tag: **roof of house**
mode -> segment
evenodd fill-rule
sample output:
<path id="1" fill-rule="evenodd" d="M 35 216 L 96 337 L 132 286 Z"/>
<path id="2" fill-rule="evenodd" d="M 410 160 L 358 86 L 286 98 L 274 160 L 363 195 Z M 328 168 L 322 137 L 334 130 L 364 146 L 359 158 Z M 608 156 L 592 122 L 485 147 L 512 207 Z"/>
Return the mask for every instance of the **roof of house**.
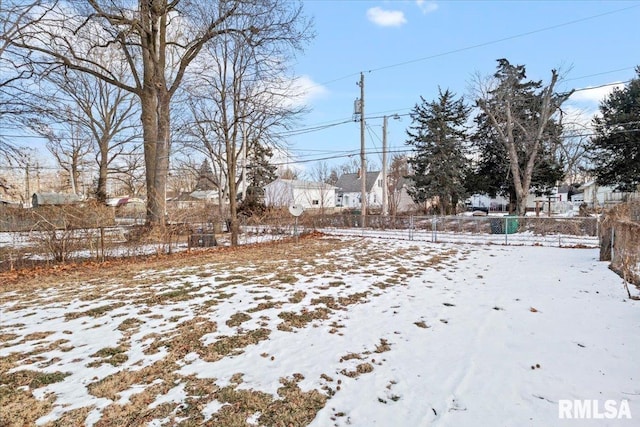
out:
<path id="1" fill-rule="evenodd" d="M 206 199 L 213 199 L 219 197 L 219 191 L 217 190 L 196 190 L 189 193 L 193 198 L 201 200 Z"/>
<path id="2" fill-rule="evenodd" d="M 361 192 L 361 180 L 358 173 L 349 173 L 347 174 L 342 174 L 337 181 L 336 186 L 341 192 L 350 193 Z M 381 171 L 370 171 L 366 173 L 366 191 L 369 192 L 371 191 Z"/>
<path id="3" fill-rule="evenodd" d="M 34 193 L 32 196 L 32 203 L 34 206 L 49 205 L 59 205 L 77 203 L 81 201 L 81 198 L 75 194 L 57 193 Z"/>
<path id="4" fill-rule="evenodd" d="M 178 195 L 178 196 L 171 199 L 169 200 L 176 202 L 198 202 L 202 201 L 201 199 L 194 197 L 192 194 L 184 192 Z"/>

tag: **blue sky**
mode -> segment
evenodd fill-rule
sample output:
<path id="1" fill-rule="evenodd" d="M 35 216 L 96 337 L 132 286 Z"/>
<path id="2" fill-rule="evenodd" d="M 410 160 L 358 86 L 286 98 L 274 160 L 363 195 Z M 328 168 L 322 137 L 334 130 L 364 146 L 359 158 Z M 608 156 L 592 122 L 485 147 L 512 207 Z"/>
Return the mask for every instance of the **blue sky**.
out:
<path id="1" fill-rule="evenodd" d="M 365 77 L 365 114 L 369 117 L 366 144 L 368 152 L 381 151 L 382 118 L 372 118 L 397 113 L 406 115 L 422 96 L 429 101 L 437 98 L 438 86 L 466 97 L 473 74 L 488 76 L 495 72 L 497 58 L 506 58 L 513 64 L 525 64 L 529 79 L 548 81 L 553 68 L 565 71 L 565 80 L 558 85 L 559 90 L 592 87 L 629 80 L 635 76 L 634 67 L 640 65 L 640 1 L 401 1 L 305 0 L 305 12 L 315 20 L 316 37 L 298 58 L 295 70 L 308 84 L 307 102 L 312 111 L 300 120 L 297 128 L 304 129 L 341 122 L 352 118 L 354 100 L 360 96 L 360 89 L 356 84 L 362 71 Z M 360 123 L 352 122 L 288 138 L 290 152 L 305 163 L 300 164 L 307 172 L 314 167 L 314 159 L 339 155 L 346 150 L 355 153 L 354 159 L 359 159 L 360 139 Z M 598 102 L 610 87 L 578 92 L 564 106 L 587 117 L 597 111 Z M 389 120 L 388 139 L 390 149 L 405 149 L 405 131 L 411 120 L 405 115 L 401 121 Z M 349 158 L 326 159 L 330 166 L 345 163 Z M 381 155 L 371 154 L 368 161 L 380 165 Z"/>

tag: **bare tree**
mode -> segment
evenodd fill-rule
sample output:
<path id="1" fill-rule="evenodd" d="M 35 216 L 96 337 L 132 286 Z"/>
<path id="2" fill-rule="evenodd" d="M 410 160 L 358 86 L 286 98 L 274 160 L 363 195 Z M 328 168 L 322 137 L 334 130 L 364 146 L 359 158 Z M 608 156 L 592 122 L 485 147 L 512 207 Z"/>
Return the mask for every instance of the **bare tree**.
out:
<path id="1" fill-rule="evenodd" d="M 21 100 L 22 82 L 33 76 L 33 67 L 21 61 L 22 55 L 14 50 L 12 42 L 18 37 L 23 27 L 29 22 L 30 14 L 39 1 L 26 2 L 18 0 L 5 0 L 0 5 L 0 122 L 4 127 L 9 125 L 27 109 Z M 0 134 L 0 158 L 6 159 L 9 164 L 18 164 L 22 155 L 20 147 L 12 141 Z"/>
<path id="2" fill-rule="evenodd" d="M 22 116 L 21 121 L 29 127 L 34 128 L 39 133 L 45 129 L 44 136 L 49 137 L 47 133 L 61 127 L 74 127 L 77 133 L 87 140 L 86 154 L 94 153 L 98 171 L 97 185 L 92 191 L 99 202 L 105 202 L 107 197 L 107 180 L 110 166 L 118 156 L 127 149 L 127 145 L 139 136 L 139 123 L 136 119 L 139 112 L 134 98 L 131 94 L 116 86 L 111 85 L 89 74 L 68 70 L 58 69 L 50 72 L 43 72 L 39 91 L 30 96 L 29 102 L 31 112 Z M 78 149 L 81 141 L 73 141 L 74 146 Z M 100 61 L 105 62 L 110 58 L 101 58 Z"/>
<path id="3" fill-rule="evenodd" d="M 350 159 L 346 161 L 342 164 L 339 166 L 341 174 L 348 174 L 357 173 L 360 171 L 361 165 L 359 160 L 355 158 L 350 158 Z"/>
<path id="4" fill-rule="evenodd" d="M 115 192 L 117 196 L 127 195 L 133 197 L 140 197 L 144 195 L 145 186 L 144 167 L 144 157 L 141 149 L 136 149 L 122 154 L 112 166 L 111 169 L 113 180 L 118 184 Z"/>
<path id="5" fill-rule="evenodd" d="M 182 84 L 188 70 L 200 55 L 205 44 L 225 34 L 239 35 L 248 46 L 263 42 L 273 36 L 268 18 L 277 12 L 284 13 L 290 3 L 265 0 L 232 0 L 221 2 L 196 1 L 142 0 L 135 2 L 116 2 L 109 0 L 87 0 L 87 2 L 54 2 L 50 9 L 39 8 L 30 25 L 20 29 L 10 44 L 31 54 L 29 60 L 43 62 L 90 74 L 106 82 L 136 95 L 140 99 L 147 192 L 147 220 L 151 225 L 163 227 L 166 203 L 165 193 L 169 166 L 171 114 L 170 110 L 172 99 Z M 127 78 L 122 79 L 109 67 L 94 60 L 94 56 L 117 49 L 128 69 Z"/>
<path id="6" fill-rule="evenodd" d="M 168 186 L 174 193 L 191 192 L 195 188 L 199 174 L 199 165 L 192 159 L 187 157 L 177 160 L 171 169 Z"/>
<path id="7" fill-rule="evenodd" d="M 554 154 L 559 163 L 563 166 L 564 182 L 570 185 L 574 185 L 585 181 L 585 173 L 589 166 L 589 160 L 587 154 L 590 142 L 590 136 L 593 131 L 588 123 L 582 122 L 574 118 L 563 122 L 563 131 L 562 140 L 555 147 Z"/>
<path id="8" fill-rule="evenodd" d="M 406 181 L 405 177 L 409 175 L 410 171 L 408 160 L 406 155 L 393 155 L 392 160 L 387 177 L 389 212 L 393 218 L 397 215 L 401 200 L 402 190 Z"/>
<path id="9" fill-rule="evenodd" d="M 299 174 L 297 170 L 291 167 L 284 167 L 284 168 L 278 170 L 279 176 L 279 178 L 283 179 L 294 180 L 299 178 Z"/>
<path id="10" fill-rule="evenodd" d="M 287 127 L 293 118 L 304 110 L 290 100 L 295 96 L 293 79 L 287 75 L 288 60 L 292 53 L 302 47 L 302 43 L 309 38 L 308 24 L 301 15 L 301 8 L 290 9 L 284 0 L 271 1 L 271 12 L 261 17 L 237 17 L 237 20 L 250 20 L 256 28 L 263 27 L 265 31 L 253 33 L 249 44 L 244 36 L 233 33 L 225 34 L 206 44 L 207 55 L 202 57 L 209 63 L 202 69 L 201 80 L 206 82 L 205 87 L 191 88 L 196 100 L 192 106 L 197 137 L 192 143 L 195 148 L 201 150 L 211 159 L 224 186 L 223 192 L 228 196 L 231 227 L 231 245 L 237 245 L 239 227 L 237 194 L 240 183 L 247 182 L 246 161 L 250 152 L 259 150 L 259 146 L 278 147 L 277 131 Z M 237 23 L 238 27 L 248 25 Z"/>
<path id="11" fill-rule="evenodd" d="M 311 169 L 310 174 L 312 180 L 319 185 L 315 186 L 319 199 L 318 201 L 321 214 L 324 214 L 327 204 L 329 204 L 329 198 L 332 193 L 330 191 L 330 186 L 329 182 L 331 178 L 331 172 L 327 163 L 323 161 L 314 164 L 316 165 Z"/>
<path id="12" fill-rule="evenodd" d="M 79 183 L 82 169 L 88 165 L 87 157 L 91 150 L 91 140 L 89 135 L 81 128 L 73 117 L 75 113 L 69 106 L 55 115 L 59 118 L 58 126 L 54 128 L 48 120 L 32 117 L 27 125 L 36 133 L 47 139 L 46 147 L 53 156 L 60 168 L 67 174 L 72 194 L 80 195 L 83 193 Z"/>
<path id="13" fill-rule="evenodd" d="M 492 81 L 477 80 L 476 85 L 477 104 L 488 117 L 501 143 L 505 146 L 510 162 L 510 167 L 516 194 L 516 214 L 522 215 L 526 213 L 527 198 L 530 190 L 533 172 L 544 144 L 558 135 L 558 130 L 552 118 L 558 113 L 561 105 L 573 92 L 559 94 L 554 92 L 559 76 L 557 70 L 552 70 L 550 82 L 544 87 L 541 82 L 526 81 L 525 67 L 521 65 L 513 66 L 505 59 L 500 59 L 497 71 Z"/>
<path id="14" fill-rule="evenodd" d="M 193 98 L 188 101 L 189 110 L 191 115 L 189 123 L 182 127 L 183 137 L 182 145 L 188 149 L 192 149 L 203 154 L 212 167 L 212 173 L 217 184 L 218 195 L 220 203 L 218 204 L 219 214 L 222 218 L 224 210 L 222 201 L 228 198 L 227 174 L 225 146 L 220 139 L 217 130 L 217 108 L 211 108 L 211 104 L 200 99 Z"/>

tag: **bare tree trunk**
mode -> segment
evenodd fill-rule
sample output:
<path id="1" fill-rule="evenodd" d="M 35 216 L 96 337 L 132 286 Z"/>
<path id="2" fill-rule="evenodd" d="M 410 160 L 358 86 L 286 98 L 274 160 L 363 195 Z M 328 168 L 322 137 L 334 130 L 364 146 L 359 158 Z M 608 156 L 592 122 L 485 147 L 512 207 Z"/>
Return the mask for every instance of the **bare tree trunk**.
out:
<path id="1" fill-rule="evenodd" d="M 109 151 L 109 145 L 108 141 L 105 141 L 104 135 L 101 141 L 99 141 L 98 147 L 100 155 L 98 163 L 98 178 L 97 187 L 95 192 L 96 198 L 99 203 L 105 203 L 107 198 L 107 183 L 108 169 L 109 157 L 108 159 Z"/>
<path id="2" fill-rule="evenodd" d="M 147 199 L 146 214 L 149 221 L 156 210 L 155 201 L 157 198 L 156 190 L 154 186 L 155 179 L 156 142 L 158 137 L 157 130 L 157 123 L 156 106 L 157 102 L 154 91 L 145 88 L 141 100 L 141 105 L 142 111 L 141 118 L 143 131 L 144 151 L 144 158 L 146 174 L 145 176 L 147 192 Z"/>
<path id="3" fill-rule="evenodd" d="M 228 143 L 227 155 L 228 173 L 229 199 L 230 221 L 231 245 L 236 246 L 238 245 L 239 225 L 239 221 L 237 217 L 237 200 L 236 171 L 235 144 L 231 150 Z"/>

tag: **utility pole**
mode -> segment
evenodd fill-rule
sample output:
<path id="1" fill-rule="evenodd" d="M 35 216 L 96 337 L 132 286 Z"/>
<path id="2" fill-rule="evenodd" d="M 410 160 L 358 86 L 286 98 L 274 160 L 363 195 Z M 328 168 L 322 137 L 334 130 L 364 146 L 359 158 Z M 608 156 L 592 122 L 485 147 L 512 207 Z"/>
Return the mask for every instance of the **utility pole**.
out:
<path id="1" fill-rule="evenodd" d="M 360 101 L 360 128 L 361 150 L 361 169 L 360 173 L 361 183 L 361 227 L 365 229 L 366 223 L 366 211 L 367 207 L 366 188 L 366 167 L 365 144 L 365 112 L 364 89 L 365 86 L 364 81 L 364 74 L 361 72 L 360 80 L 358 84 L 360 87 L 361 92 Z"/>
<path id="2" fill-rule="evenodd" d="M 387 217 L 388 213 L 388 209 L 387 207 L 388 203 L 387 168 L 387 121 L 388 117 L 385 115 L 383 118 L 383 128 L 382 151 L 382 215 Z"/>

